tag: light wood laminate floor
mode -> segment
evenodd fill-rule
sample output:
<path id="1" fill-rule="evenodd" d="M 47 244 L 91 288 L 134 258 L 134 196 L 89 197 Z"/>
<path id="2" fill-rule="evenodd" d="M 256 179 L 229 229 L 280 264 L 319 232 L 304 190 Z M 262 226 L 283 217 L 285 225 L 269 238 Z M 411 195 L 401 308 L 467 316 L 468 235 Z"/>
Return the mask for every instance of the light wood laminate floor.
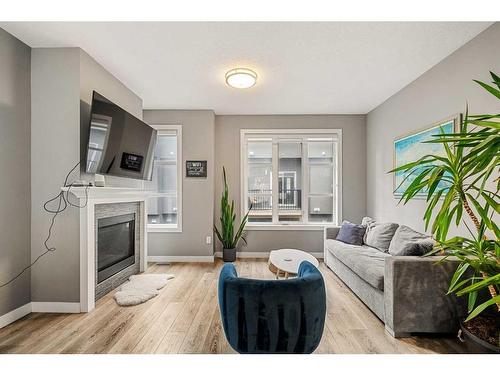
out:
<path id="1" fill-rule="evenodd" d="M 175 263 L 170 265 L 152 264 L 147 272 L 154 273 L 172 273 L 176 275 L 157 297 L 141 305 L 130 307 L 119 307 L 113 300 L 113 291 L 97 302 L 95 310 L 86 314 L 58 314 L 34 313 L 0 330 L 0 353 L 222 353 L 234 353 L 225 339 L 221 325 L 217 299 L 217 278 L 223 263 L 219 260 L 215 263 Z M 468 350 L 454 336 L 417 336 L 401 339 L 395 339 L 385 332 L 383 323 L 321 262 L 320 268 L 325 278 L 327 293 L 327 318 L 322 341 L 315 353 L 460 353 Z M 267 260 L 237 260 L 236 267 L 241 276 L 266 279 L 275 277 L 268 269 Z"/>

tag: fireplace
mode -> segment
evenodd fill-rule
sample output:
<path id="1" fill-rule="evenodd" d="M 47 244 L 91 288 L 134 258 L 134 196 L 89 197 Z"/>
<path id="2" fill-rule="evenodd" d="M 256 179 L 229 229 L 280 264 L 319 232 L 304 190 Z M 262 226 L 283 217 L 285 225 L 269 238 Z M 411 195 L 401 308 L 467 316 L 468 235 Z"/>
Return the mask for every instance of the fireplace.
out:
<path id="1" fill-rule="evenodd" d="M 99 284 L 134 264 L 135 262 L 135 234 L 136 230 L 135 226 L 136 218 L 136 213 L 133 213 L 97 219 L 97 284 Z"/>
<path id="2" fill-rule="evenodd" d="M 108 187 L 63 187 L 62 191 L 78 198 L 81 206 L 79 223 L 80 227 L 80 257 L 79 266 L 80 312 L 88 312 L 93 310 L 97 301 L 126 282 L 131 276 L 147 270 L 147 255 L 146 206 L 149 193 L 140 189 Z M 128 237 L 124 237 L 129 244 L 126 248 L 128 255 L 131 248 L 131 230 L 130 226 L 132 221 L 135 228 L 133 246 L 135 258 L 133 264 L 102 281 L 98 283 L 99 261 L 98 247 L 102 247 L 103 243 L 102 234 L 116 228 L 109 228 L 103 233 L 104 227 L 109 226 L 110 222 L 99 222 L 100 220 L 130 214 L 125 222 L 129 222 Z M 102 232 L 100 237 L 98 231 Z"/>

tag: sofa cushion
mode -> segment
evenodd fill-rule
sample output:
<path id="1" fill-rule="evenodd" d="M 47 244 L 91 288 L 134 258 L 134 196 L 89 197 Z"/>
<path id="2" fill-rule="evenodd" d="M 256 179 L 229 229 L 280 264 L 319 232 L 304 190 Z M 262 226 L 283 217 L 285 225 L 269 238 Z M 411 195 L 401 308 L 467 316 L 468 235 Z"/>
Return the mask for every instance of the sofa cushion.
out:
<path id="1" fill-rule="evenodd" d="M 341 226 L 339 232 L 336 237 L 336 240 L 349 244 L 354 245 L 363 245 L 363 238 L 366 230 L 366 226 L 362 225 L 355 224 L 348 221 L 343 221 Z"/>
<path id="2" fill-rule="evenodd" d="M 390 244 L 389 253 L 394 256 L 420 256 L 432 250 L 434 242 L 430 236 L 416 231 L 406 226 L 402 225 L 398 227 Z"/>
<path id="3" fill-rule="evenodd" d="M 370 218 L 366 217 L 362 220 L 362 225 L 366 225 L 367 227 L 366 233 L 364 239 L 364 243 L 369 246 L 384 252 L 388 252 L 391 241 L 399 225 L 395 223 L 381 223 L 377 222 Z"/>
<path id="4" fill-rule="evenodd" d="M 391 255 L 365 245 L 361 246 L 351 245 L 335 240 L 326 240 L 325 243 L 326 249 L 336 258 L 348 267 L 362 279 L 374 287 L 380 290 L 384 290 L 384 276 L 385 258 Z"/>

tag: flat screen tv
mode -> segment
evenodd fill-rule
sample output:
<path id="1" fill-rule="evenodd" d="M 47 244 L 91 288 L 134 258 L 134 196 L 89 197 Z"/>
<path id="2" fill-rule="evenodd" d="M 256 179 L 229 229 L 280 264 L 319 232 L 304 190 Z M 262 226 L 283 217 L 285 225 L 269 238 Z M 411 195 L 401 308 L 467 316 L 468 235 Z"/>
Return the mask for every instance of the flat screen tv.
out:
<path id="1" fill-rule="evenodd" d="M 152 174 L 152 164 L 157 135 L 157 131 L 100 94 L 94 91 L 91 107 L 89 132 L 85 172 L 93 174 L 99 174 L 146 180 L 151 180 Z"/>

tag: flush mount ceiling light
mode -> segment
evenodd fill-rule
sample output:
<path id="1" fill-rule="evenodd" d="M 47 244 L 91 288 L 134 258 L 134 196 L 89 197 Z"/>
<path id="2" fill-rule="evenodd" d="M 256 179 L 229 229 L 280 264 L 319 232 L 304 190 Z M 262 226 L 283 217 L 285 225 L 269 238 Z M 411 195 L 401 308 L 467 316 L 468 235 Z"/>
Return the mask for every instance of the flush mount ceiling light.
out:
<path id="1" fill-rule="evenodd" d="M 253 71 L 249 69 L 245 68 L 237 68 L 228 71 L 225 76 L 226 83 L 230 86 L 236 88 L 244 89 L 249 88 L 255 85 L 257 80 L 257 74 Z"/>

